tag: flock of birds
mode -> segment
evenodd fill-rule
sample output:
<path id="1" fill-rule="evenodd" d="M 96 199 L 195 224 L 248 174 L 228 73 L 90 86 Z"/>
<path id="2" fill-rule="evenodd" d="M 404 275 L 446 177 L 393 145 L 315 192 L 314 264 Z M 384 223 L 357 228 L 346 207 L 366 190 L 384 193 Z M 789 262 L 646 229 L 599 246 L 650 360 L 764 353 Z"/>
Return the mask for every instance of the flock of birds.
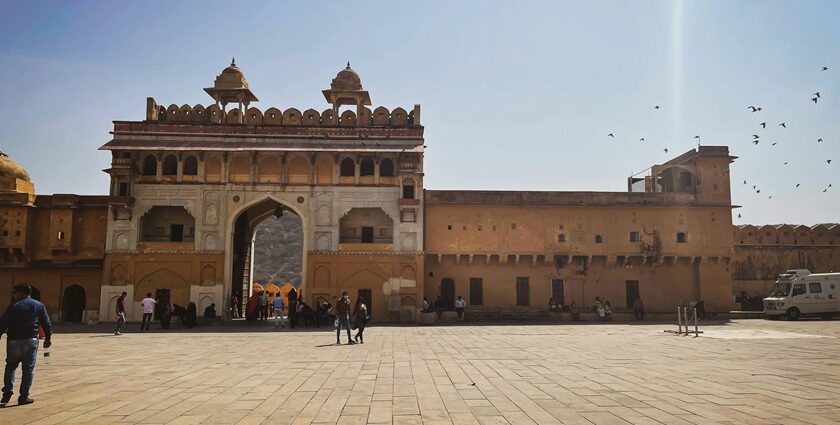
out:
<path id="1" fill-rule="evenodd" d="M 810 100 L 817 105 L 821 99 L 821 95 L 820 90 L 812 93 Z M 747 107 L 751 114 L 763 111 L 761 106 L 751 105 Z M 758 146 L 761 141 L 761 136 L 758 134 L 752 134 L 752 141 L 753 145 Z M 761 195 L 761 189 L 756 185 L 752 185 L 752 189 L 757 195 Z M 759 122 L 759 126 L 763 129 L 767 129 L 767 121 Z M 778 123 L 778 127 L 787 129 L 787 124 L 785 121 Z M 830 182 L 822 191 L 824 193 L 833 187 Z M 830 69 L 826 66 L 821 66 L 820 71 L 824 72 Z M 829 165 L 832 163 L 832 159 L 829 158 L 824 161 Z M 660 105 L 654 105 L 654 110 L 661 110 Z M 610 133 L 606 136 L 615 139 L 614 133 Z M 699 142 L 701 137 L 697 135 L 693 137 Z M 823 143 L 823 139 L 818 137 L 817 143 Z M 794 188 L 799 188 L 802 183 L 796 183 Z M 772 142 L 770 146 L 776 146 L 779 142 Z M 641 137 L 638 142 L 645 142 L 645 138 Z M 670 152 L 667 147 L 662 150 L 666 153 Z M 749 185 L 748 181 L 744 180 L 742 185 Z M 773 195 L 769 195 L 767 199 L 772 199 Z M 739 213 L 737 217 L 740 218 L 743 216 Z M 787 165 L 790 163 L 786 161 L 783 165 Z"/>

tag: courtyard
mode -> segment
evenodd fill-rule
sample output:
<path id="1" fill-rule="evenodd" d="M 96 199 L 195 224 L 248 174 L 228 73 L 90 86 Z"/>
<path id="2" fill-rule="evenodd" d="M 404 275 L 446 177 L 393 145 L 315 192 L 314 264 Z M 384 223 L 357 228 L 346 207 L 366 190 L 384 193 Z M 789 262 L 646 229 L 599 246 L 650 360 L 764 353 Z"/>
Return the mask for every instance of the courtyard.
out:
<path id="1" fill-rule="evenodd" d="M 827 424 L 840 422 L 840 328 L 835 321 L 788 321 L 740 320 L 706 325 L 700 338 L 671 335 L 662 331 L 676 326 L 648 323 L 505 325 L 475 325 L 428 327 L 369 327 L 363 345 L 334 345 L 335 334 L 326 329 L 275 330 L 270 326 L 221 325 L 187 330 L 155 331 L 139 334 L 131 323 L 126 334 L 115 338 L 104 326 L 59 330 L 48 363 L 40 355 L 33 390 L 34 405 L 0 409 L 0 422 L 8 424 L 105 423 L 196 424 L 200 423 L 275 424 L 389 424 L 628 424 Z"/>

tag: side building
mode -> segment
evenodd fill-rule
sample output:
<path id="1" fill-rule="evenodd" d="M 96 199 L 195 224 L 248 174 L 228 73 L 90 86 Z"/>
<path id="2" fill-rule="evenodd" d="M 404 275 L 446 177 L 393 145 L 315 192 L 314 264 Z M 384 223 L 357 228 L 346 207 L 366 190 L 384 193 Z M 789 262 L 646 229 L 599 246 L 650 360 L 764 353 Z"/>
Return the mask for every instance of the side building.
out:
<path id="1" fill-rule="evenodd" d="M 730 269 L 733 253 L 729 165 L 734 159 L 724 146 L 702 146 L 663 164 L 651 167 L 649 175 L 628 180 L 628 192 L 509 192 L 487 191 L 426 191 L 426 295 L 431 298 L 440 295 L 448 305 L 459 294 L 471 304 L 471 315 L 516 316 L 531 310 L 546 310 L 550 298 L 563 305 L 591 306 L 596 296 L 609 301 L 618 311 L 631 308 L 636 297 L 641 296 L 648 310 L 670 312 L 677 306 L 693 300 L 703 300 L 708 311 L 728 311 L 732 306 Z"/>
<path id="2" fill-rule="evenodd" d="M 84 322 L 99 320 L 99 292 L 104 254 L 105 224 L 107 219 L 108 196 L 52 195 L 36 195 L 34 185 L 25 169 L 0 151 L 0 295 L 0 308 L 4 308 L 11 299 L 14 285 L 27 283 L 33 287 L 33 297 L 44 302 L 53 321 Z"/>

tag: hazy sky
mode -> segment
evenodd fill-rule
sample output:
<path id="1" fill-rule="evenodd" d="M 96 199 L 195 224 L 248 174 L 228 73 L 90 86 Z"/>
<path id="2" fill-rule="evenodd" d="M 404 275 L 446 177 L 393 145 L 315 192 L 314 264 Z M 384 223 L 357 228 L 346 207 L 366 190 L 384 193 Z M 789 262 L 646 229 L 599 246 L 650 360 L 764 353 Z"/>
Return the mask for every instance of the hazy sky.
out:
<path id="1" fill-rule="evenodd" d="M 625 191 L 627 176 L 692 148 L 699 133 L 703 144 L 728 146 L 737 159 L 732 166 L 733 202 L 744 207 L 734 211 L 736 224 L 840 222 L 840 99 L 840 1 L 557 1 L 542 2 L 261 2 L 7 2 L 0 2 L 0 148 L 28 169 L 39 193 L 107 194 L 109 155 L 96 149 L 108 141 L 113 120 L 143 120 L 147 95 L 163 104 L 212 103 L 203 91 L 235 55 L 263 109 L 269 106 L 326 109 L 321 91 L 349 59 L 375 104 L 406 109 L 420 102 L 426 133 L 425 183 L 428 189 L 459 189 Z M 748 105 L 762 106 L 765 110 L 751 115 Z M 822 93 L 818 105 L 810 100 L 815 91 Z M 761 136 L 758 147 L 751 143 L 753 133 Z"/>

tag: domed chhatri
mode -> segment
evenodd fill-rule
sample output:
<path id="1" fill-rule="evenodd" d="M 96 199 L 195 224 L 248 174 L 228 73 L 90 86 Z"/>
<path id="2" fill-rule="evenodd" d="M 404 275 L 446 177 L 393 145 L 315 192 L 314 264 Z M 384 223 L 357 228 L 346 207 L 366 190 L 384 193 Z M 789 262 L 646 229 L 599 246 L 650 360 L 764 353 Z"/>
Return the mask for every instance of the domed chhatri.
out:
<path id="1" fill-rule="evenodd" d="M 11 177 L 25 181 L 30 182 L 30 177 L 26 169 L 16 162 L 11 159 L 8 155 L 1 151 L 0 152 L 0 177 Z"/>
<path id="2" fill-rule="evenodd" d="M 235 57 L 229 66 L 222 71 L 216 78 L 213 87 L 204 89 L 213 99 L 224 107 L 229 103 L 235 103 L 247 105 L 252 102 L 258 101 L 257 97 L 250 91 L 249 86 L 241 69 L 235 65 Z"/>
<path id="3" fill-rule="evenodd" d="M 348 61 L 346 68 L 341 70 L 331 82 L 331 89 L 322 91 L 327 101 L 333 105 L 336 110 L 341 105 L 356 105 L 360 107 L 366 105 L 371 105 L 370 97 L 368 92 L 363 90 L 360 77 L 358 73 L 350 67 L 350 63 Z"/>

